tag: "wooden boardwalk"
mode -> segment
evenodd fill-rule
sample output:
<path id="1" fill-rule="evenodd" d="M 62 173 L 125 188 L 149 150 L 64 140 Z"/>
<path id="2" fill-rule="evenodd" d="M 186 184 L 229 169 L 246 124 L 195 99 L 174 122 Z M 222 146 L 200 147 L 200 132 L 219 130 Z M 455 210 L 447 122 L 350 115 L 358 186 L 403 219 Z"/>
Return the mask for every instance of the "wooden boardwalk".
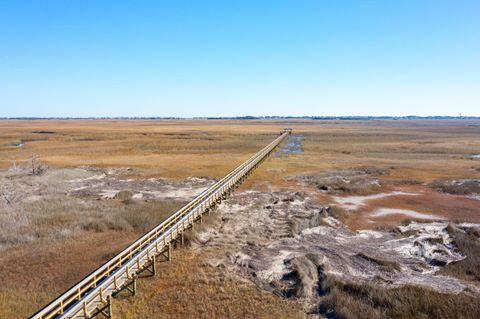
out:
<path id="1" fill-rule="evenodd" d="M 166 220 L 141 237 L 124 250 L 80 281 L 32 316 L 31 319 L 69 318 L 91 318 L 100 314 L 108 318 L 112 318 L 112 298 L 121 291 L 125 290 L 135 295 L 136 291 L 136 281 L 140 273 L 148 272 L 155 276 L 156 268 L 156 261 L 163 259 L 170 260 L 172 247 L 175 242 L 183 243 L 184 231 L 194 227 L 195 222 L 201 221 L 203 214 L 208 213 L 218 205 L 222 200 L 227 198 L 271 153 L 291 132 L 291 129 L 285 129 L 279 136 L 261 150 L 209 188 L 204 191 L 189 203 L 173 214 Z"/>

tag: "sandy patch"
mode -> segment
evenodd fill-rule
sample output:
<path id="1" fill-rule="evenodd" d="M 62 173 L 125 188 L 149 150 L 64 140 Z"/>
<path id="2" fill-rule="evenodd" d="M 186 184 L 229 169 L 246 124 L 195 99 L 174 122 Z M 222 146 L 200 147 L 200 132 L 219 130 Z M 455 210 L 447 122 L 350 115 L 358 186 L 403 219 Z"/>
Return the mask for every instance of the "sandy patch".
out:
<path id="1" fill-rule="evenodd" d="M 292 297 L 307 300 L 307 304 L 315 305 L 321 296 L 322 281 L 331 276 L 355 282 L 376 283 L 385 286 L 395 287 L 407 284 L 419 285 L 442 292 L 459 293 L 467 288 L 478 293 L 479 288 L 450 277 L 436 275 L 441 266 L 466 258 L 452 246 L 452 239 L 446 229 L 448 222 L 414 223 L 399 228 L 397 232 L 382 230 L 371 230 L 353 231 L 329 214 L 330 210 L 319 205 L 312 194 L 274 191 L 267 192 L 257 191 L 250 191 L 235 194 L 219 206 L 215 219 L 206 229 L 200 230 L 194 242 L 204 249 L 214 248 L 216 257 L 212 259 L 212 265 L 225 267 L 255 282 L 258 286 L 289 298 Z M 439 218 L 415 211 L 393 210 L 383 210 L 380 214 L 391 213 L 424 217 Z M 389 193 L 361 197 L 362 201 L 393 196 Z M 395 192 L 394 195 L 404 195 L 409 193 Z M 224 257 L 219 256 L 218 251 L 224 251 Z"/>
<path id="2" fill-rule="evenodd" d="M 91 196 L 112 199 L 121 191 L 129 191 L 133 193 L 133 199 L 177 200 L 190 200 L 212 185 L 215 181 L 209 178 L 190 177 L 182 181 L 175 181 L 162 178 L 136 179 L 122 179 L 116 171 L 107 171 L 107 173 L 97 174 L 84 178 L 79 178 L 68 180 L 68 184 L 74 188 L 69 193 L 76 196 Z"/>
<path id="3" fill-rule="evenodd" d="M 376 210 L 368 216 L 373 217 L 382 217 L 392 215 L 402 215 L 414 218 L 423 219 L 444 219 L 443 217 L 435 216 L 437 215 L 428 214 L 406 209 L 386 208 L 381 208 Z"/>
<path id="4" fill-rule="evenodd" d="M 416 196 L 420 194 L 414 193 L 410 193 L 398 191 L 393 191 L 395 192 L 377 194 L 364 196 L 355 196 L 341 197 L 337 196 L 333 197 L 334 201 L 340 205 L 344 208 L 350 210 L 357 210 L 366 205 L 369 201 L 373 200 L 382 199 L 387 197 L 396 196 Z"/>
<path id="5" fill-rule="evenodd" d="M 480 195 L 470 195 L 465 197 L 467 197 L 467 198 L 475 200 L 480 201 Z"/>
<path id="6" fill-rule="evenodd" d="M 423 223 L 413 222 L 405 226 L 398 226 L 398 229 L 403 233 L 414 230 L 415 234 L 408 237 L 409 239 L 414 238 L 414 242 L 405 240 L 395 241 L 395 251 L 407 256 L 422 258 L 434 266 L 443 265 L 447 264 L 453 261 L 457 261 L 466 258 L 458 253 L 452 245 L 452 238 L 446 230 L 448 223 L 443 222 Z M 432 271 L 438 270 L 435 267 Z M 439 241 L 442 245 L 438 245 Z"/>

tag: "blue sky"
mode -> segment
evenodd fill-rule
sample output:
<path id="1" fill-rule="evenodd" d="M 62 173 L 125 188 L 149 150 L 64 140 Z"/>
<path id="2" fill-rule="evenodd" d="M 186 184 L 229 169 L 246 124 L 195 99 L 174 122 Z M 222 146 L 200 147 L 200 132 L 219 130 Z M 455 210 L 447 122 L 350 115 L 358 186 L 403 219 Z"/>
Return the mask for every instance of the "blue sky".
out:
<path id="1" fill-rule="evenodd" d="M 412 0 L 388 0 L 236 1 L 118 1 L 47 1 L 0 0 L 0 117 L 37 116 L 178 116 L 183 117 L 257 115 L 459 115 L 480 115 L 480 1 Z"/>

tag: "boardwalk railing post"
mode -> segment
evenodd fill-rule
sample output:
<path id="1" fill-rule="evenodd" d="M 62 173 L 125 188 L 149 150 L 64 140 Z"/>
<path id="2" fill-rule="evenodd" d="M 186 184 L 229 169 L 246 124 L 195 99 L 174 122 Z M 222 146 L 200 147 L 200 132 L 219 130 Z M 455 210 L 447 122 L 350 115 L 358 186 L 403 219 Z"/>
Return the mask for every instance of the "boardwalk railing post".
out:
<path id="1" fill-rule="evenodd" d="M 156 259 L 155 255 L 154 255 L 151 260 L 152 266 L 152 275 L 155 276 L 156 276 Z"/>

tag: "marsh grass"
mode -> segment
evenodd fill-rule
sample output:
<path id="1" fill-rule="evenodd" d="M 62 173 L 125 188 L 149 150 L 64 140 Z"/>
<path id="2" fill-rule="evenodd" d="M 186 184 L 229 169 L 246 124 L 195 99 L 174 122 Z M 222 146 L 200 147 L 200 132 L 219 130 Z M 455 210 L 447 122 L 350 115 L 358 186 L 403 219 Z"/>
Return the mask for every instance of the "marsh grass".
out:
<path id="1" fill-rule="evenodd" d="M 115 231 L 96 232 L 92 231 L 82 231 L 84 232 L 59 240 L 48 239 L 32 241 L 27 245 L 23 245 L 3 250 L 0 254 L 0 280 L 3 284 L 0 288 L 0 318 L 10 319 L 19 318 L 27 318 L 47 303 L 126 247 L 134 240 L 140 236 L 141 232 Z"/>
<path id="2" fill-rule="evenodd" d="M 21 164 L 33 153 L 38 154 L 47 166 L 63 166 L 130 167 L 135 168 L 135 178 L 162 177 L 181 179 L 191 176 L 221 177 L 271 141 L 281 128 L 287 126 L 306 136 L 302 144 L 305 153 L 270 159 L 247 181 L 246 186 L 267 181 L 274 186 L 285 185 L 285 176 L 364 167 L 395 167 L 381 177 L 396 185 L 411 181 L 427 183 L 440 179 L 480 178 L 480 169 L 472 170 L 472 162 L 463 155 L 477 153 L 480 146 L 480 125 L 466 121 L 257 121 L 134 121 L 98 120 L 40 121 L 0 121 L 0 167 L 8 168 L 13 160 Z M 43 290 L 31 287 L 32 282 L 58 277 L 67 286 L 79 278 L 65 276 L 64 269 L 76 275 L 81 267 L 86 274 L 116 250 L 107 249 L 108 239 L 115 237 L 122 239 L 132 230 L 142 233 L 165 218 L 183 204 L 174 202 L 137 202 L 127 198 L 116 200 L 77 199 L 45 196 L 42 200 L 25 205 L 22 209 L 0 216 L 0 244 L 13 246 L 20 243 L 39 244 L 20 259 L 15 253 L 31 245 L 20 245 L 8 251 L 13 257 L 4 264 L 14 264 L 21 269 L 8 289 L 12 289 L 29 274 L 28 282 L 6 300 L 7 293 L 0 291 L 0 318 L 27 317 L 25 309 L 40 306 L 35 298 L 51 299 L 54 295 L 42 298 Z M 303 318 L 303 312 L 298 305 L 264 292 L 237 278 L 228 277 L 218 269 L 205 265 L 206 259 L 175 251 L 172 263 L 160 271 L 158 279 L 141 282 L 138 297 L 115 301 L 114 310 L 119 318 Z M 463 295 L 446 295 L 419 288 L 406 287 L 388 290 L 366 286 L 336 283 L 332 285 L 326 301 L 338 318 L 478 318 L 479 300 Z M 83 257 L 85 250 L 92 245 L 91 238 L 98 238 L 94 244 L 102 255 L 92 255 L 90 262 L 72 257 Z M 480 264 L 476 259 L 466 259 L 458 272 L 466 274 Z M 0 274 L 6 283 L 13 278 L 5 266 Z M 340 219 L 349 217 L 346 211 L 333 212 Z M 75 249 L 62 245 L 74 239 Z M 54 131 L 56 134 L 38 134 L 31 131 Z M 20 141 L 27 142 L 23 148 L 15 147 Z M 463 239 L 457 237 L 459 250 Z M 460 267 L 461 262 L 445 268 Z M 137 236 L 125 240 L 125 246 Z M 56 243 L 53 250 L 48 250 L 52 243 Z M 58 252 L 66 255 L 53 258 Z"/>
<path id="3" fill-rule="evenodd" d="M 210 319 L 231 318 L 275 318 L 296 319 L 307 318 L 300 303 L 285 299 L 260 289 L 253 284 L 227 272 L 222 268 L 209 266 L 209 256 L 196 253 L 184 248 L 180 248 L 173 251 L 173 258 L 171 262 L 159 265 L 158 277 L 148 278 L 138 283 L 139 293 L 137 297 L 114 300 L 114 310 L 118 318 L 137 318 L 141 319 L 158 318 L 206 318 Z"/>
<path id="4" fill-rule="evenodd" d="M 320 311 L 326 314 L 329 318 L 348 319 L 383 319 L 389 318 L 393 319 L 430 318 L 460 318 L 464 319 L 471 318 L 480 318 L 480 299 L 462 293 L 458 294 L 446 294 L 415 286 L 406 286 L 390 289 L 381 288 L 365 284 L 344 283 L 333 280 L 330 284 L 330 290 L 320 307 Z"/>
<path id="5" fill-rule="evenodd" d="M 465 231 L 454 226 L 451 223 L 446 229 L 453 238 L 453 243 L 466 258 L 457 262 L 449 264 L 441 270 L 441 273 L 447 275 L 466 280 L 472 280 L 478 282 L 480 281 L 480 230 L 474 227 L 466 229 Z"/>
<path id="6" fill-rule="evenodd" d="M 168 218 L 168 217 L 187 203 L 182 201 L 145 201 L 141 202 L 132 202 L 125 206 L 123 208 L 119 213 L 119 217 L 127 222 L 132 227 L 136 230 L 146 231 L 152 228 L 162 221 Z"/>
<path id="7" fill-rule="evenodd" d="M 1 211 L 3 223 L 0 227 L 0 245 L 5 248 L 30 241 L 46 239 L 59 239 L 69 237 L 84 231 L 92 231 L 101 232 L 109 230 L 122 231 L 147 231 L 164 220 L 187 202 L 180 201 L 161 201 L 157 200 L 145 201 L 99 200 L 66 196 L 48 196 L 40 200 L 24 204 L 22 208 L 10 211 Z M 14 216 L 19 222 L 12 223 L 10 219 Z"/>
<path id="8" fill-rule="evenodd" d="M 47 165 L 64 166 L 135 167 L 147 176 L 159 176 L 182 179 L 192 175 L 196 176 L 207 175 L 213 177 L 221 177 L 267 143 L 284 127 L 292 127 L 295 133 L 306 135 L 301 147 L 306 152 L 274 161 L 271 165 L 285 171 L 285 175 L 369 166 L 382 167 L 395 167 L 387 177 L 391 180 L 407 179 L 428 182 L 440 178 L 462 178 L 471 173 L 472 161 L 464 155 L 476 153 L 480 147 L 479 135 L 480 127 L 468 121 L 306 121 L 260 121 L 150 120 L 72 120 L 68 121 L 47 120 L 43 121 L 0 121 L 0 134 L 3 140 L 0 146 L 0 167 L 8 168 L 13 160 L 20 161 L 25 160 L 33 153 L 38 154 Z M 27 141 L 23 149 L 12 146 L 22 140 Z M 36 134 L 31 131 L 54 131 L 56 134 Z M 263 174 L 262 178 L 275 179 L 275 173 Z"/>
<path id="9" fill-rule="evenodd" d="M 432 183 L 429 186 L 434 189 L 441 192 L 457 195 L 461 195 L 480 194 L 480 181 L 476 180 L 466 180 L 460 181 L 453 183 L 450 181 L 439 180 Z"/>

